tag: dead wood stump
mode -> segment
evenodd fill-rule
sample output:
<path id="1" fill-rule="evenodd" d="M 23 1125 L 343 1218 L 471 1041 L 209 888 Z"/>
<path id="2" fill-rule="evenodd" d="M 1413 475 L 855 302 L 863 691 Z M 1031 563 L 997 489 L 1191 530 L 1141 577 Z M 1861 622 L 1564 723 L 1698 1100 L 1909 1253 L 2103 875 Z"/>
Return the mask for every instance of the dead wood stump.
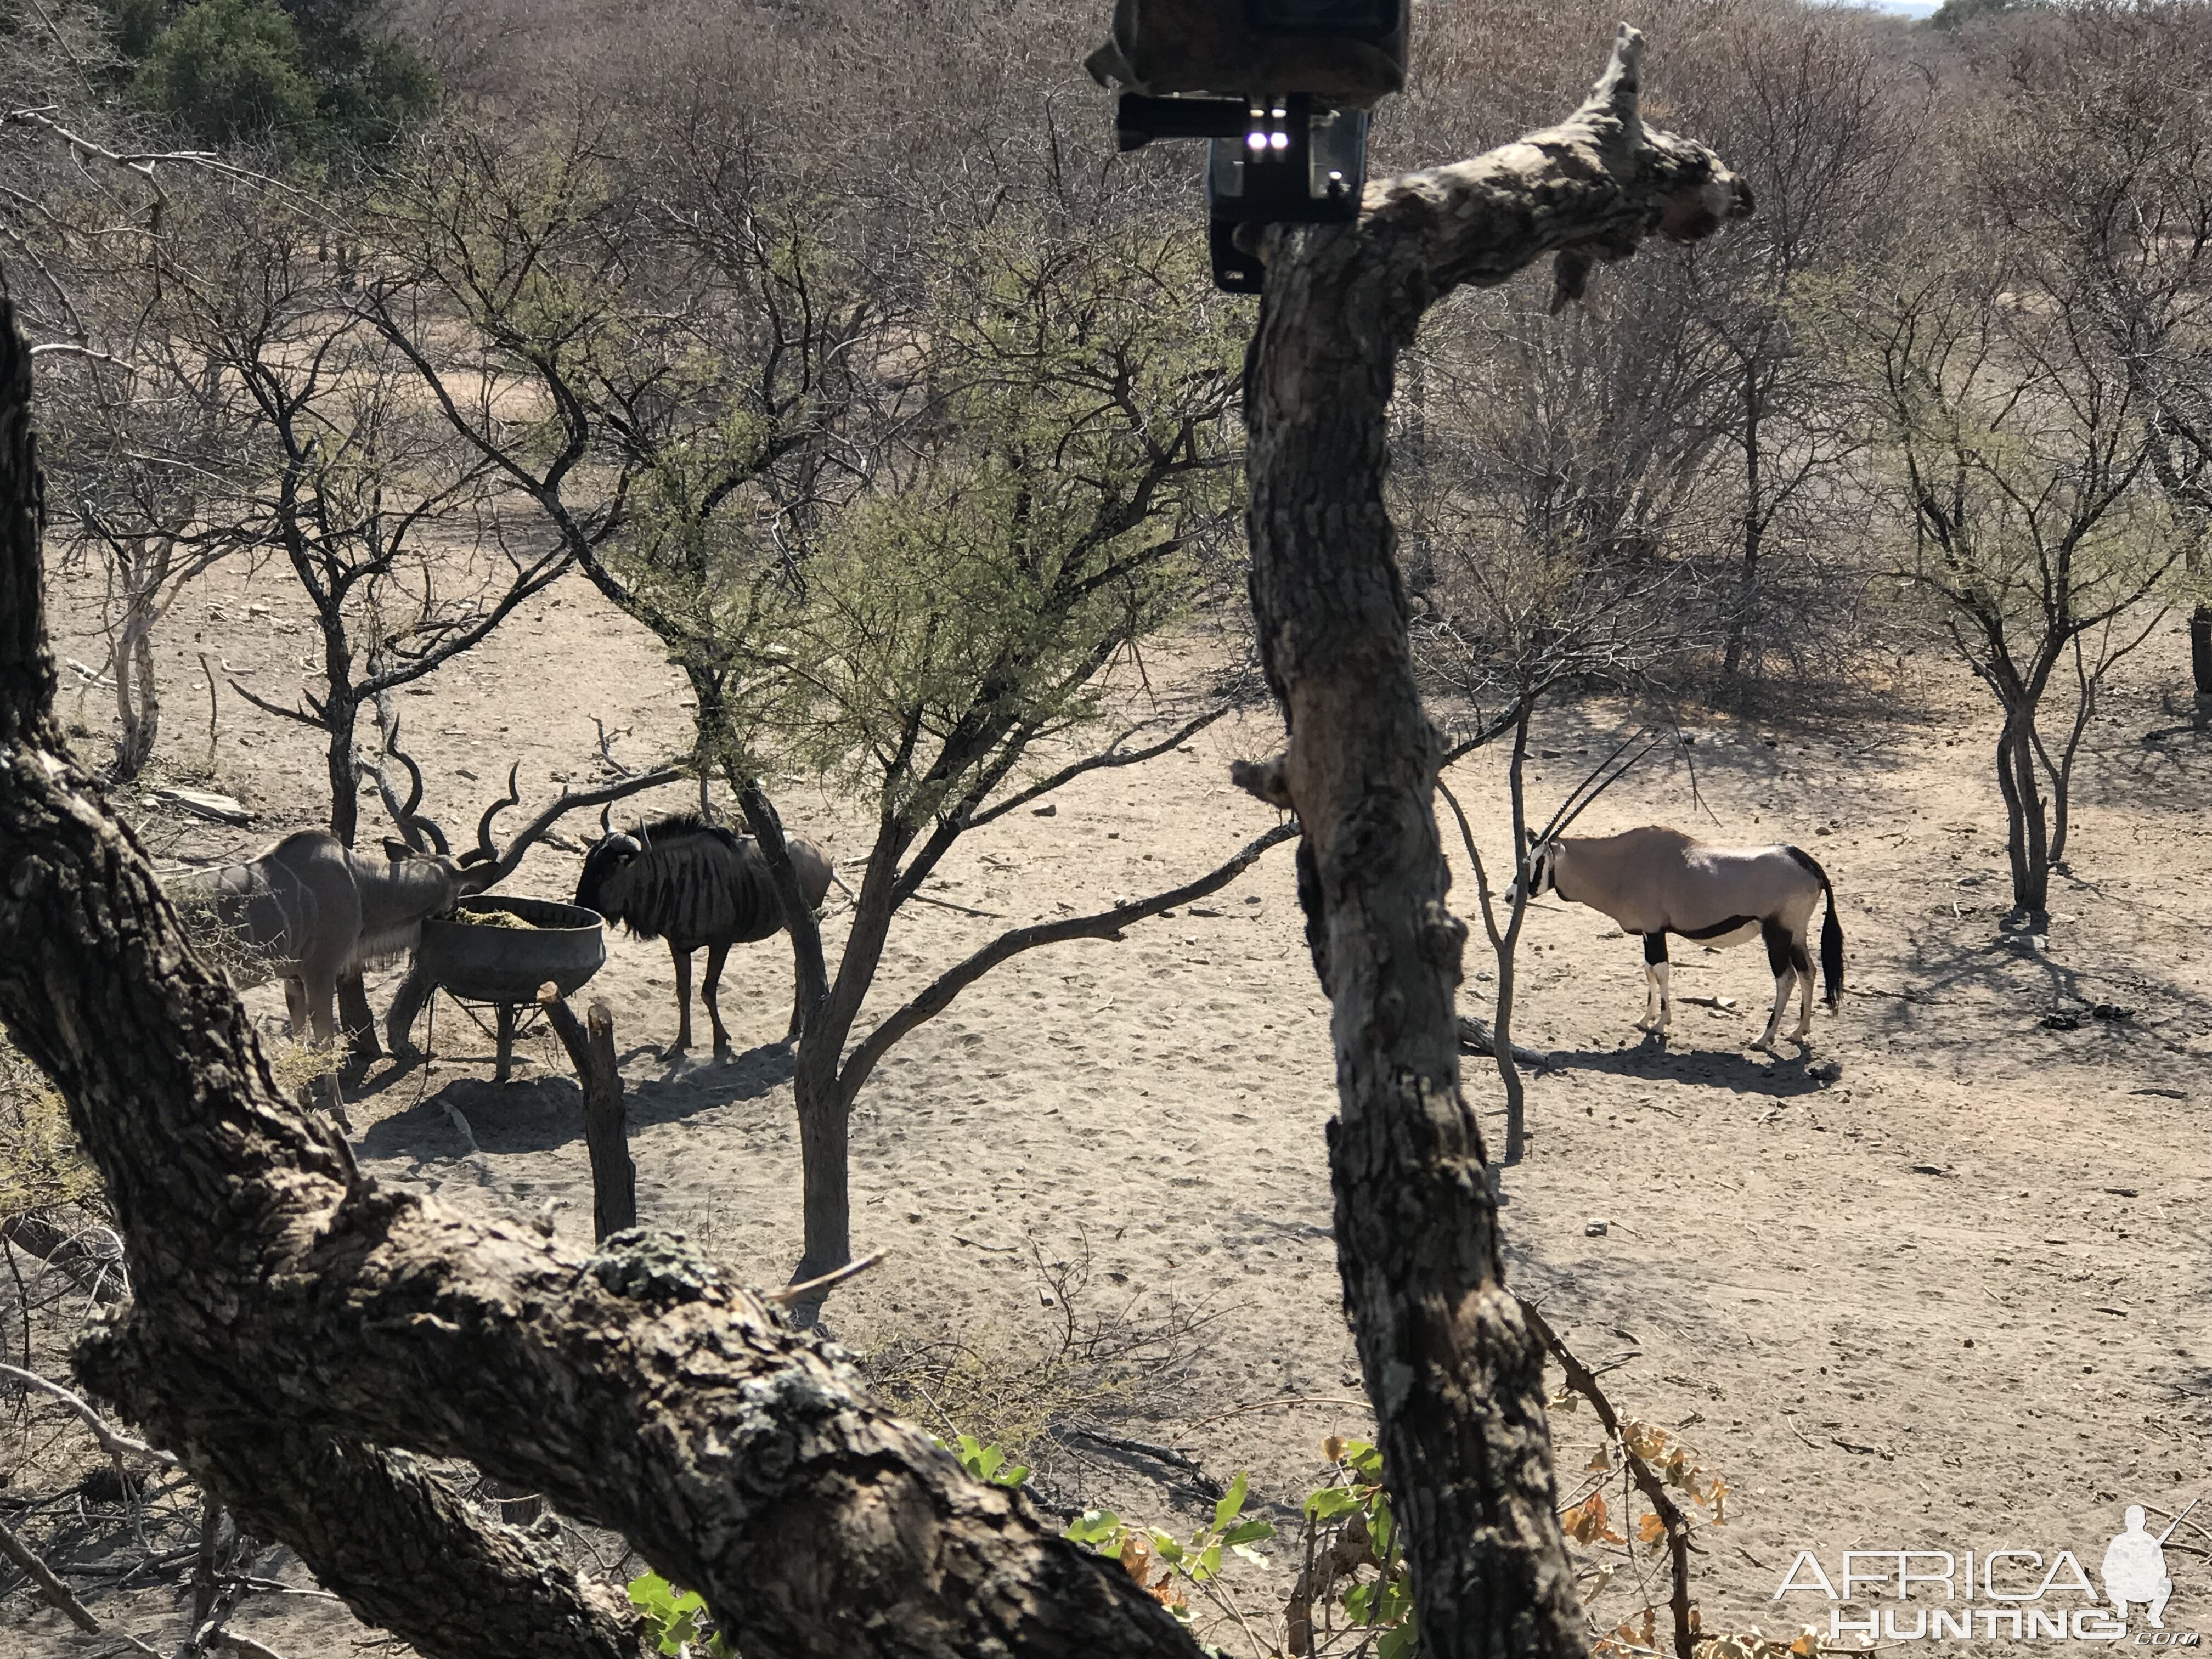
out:
<path id="1" fill-rule="evenodd" d="M 626 1112 L 609 1006 L 602 998 L 590 1003 L 583 1025 L 550 981 L 540 988 L 538 1000 L 571 1060 L 582 1091 L 585 1133 L 592 1172 L 595 1239 L 603 1239 L 615 1231 L 636 1225 L 635 1170 L 627 1147 Z"/>

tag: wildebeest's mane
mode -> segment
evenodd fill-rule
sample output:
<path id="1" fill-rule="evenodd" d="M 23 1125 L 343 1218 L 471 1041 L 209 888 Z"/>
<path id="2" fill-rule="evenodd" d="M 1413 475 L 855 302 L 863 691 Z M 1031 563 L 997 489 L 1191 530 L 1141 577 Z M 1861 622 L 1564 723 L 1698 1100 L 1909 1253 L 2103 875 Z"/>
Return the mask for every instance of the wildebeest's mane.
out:
<path id="1" fill-rule="evenodd" d="M 739 838 L 726 828 L 709 823 L 695 811 L 665 816 L 641 825 L 629 832 L 648 848 L 659 842 L 701 835 L 708 835 L 733 845 Z"/>

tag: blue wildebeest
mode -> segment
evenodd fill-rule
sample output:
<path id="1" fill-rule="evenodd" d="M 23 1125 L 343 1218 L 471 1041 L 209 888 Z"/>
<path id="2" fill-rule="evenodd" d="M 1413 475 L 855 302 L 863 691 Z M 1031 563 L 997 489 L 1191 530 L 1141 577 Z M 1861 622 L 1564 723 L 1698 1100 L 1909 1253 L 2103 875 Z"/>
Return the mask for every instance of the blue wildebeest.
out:
<path id="1" fill-rule="evenodd" d="M 768 862 L 755 840 L 687 813 L 659 819 L 602 839 L 587 854 L 574 902 L 640 936 L 665 939 L 672 952 L 679 1015 L 678 1032 L 668 1054 L 681 1054 L 690 1048 L 691 953 L 704 946 L 708 953 L 701 989 L 718 1056 L 732 1048 L 717 1006 L 718 982 L 732 945 L 768 939 L 785 927 L 784 915 Z M 836 877 L 831 860 L 819 848 L 797 836 L 786 842 L 808 907 L 818 909 Z M 795 1006 L 790 1035 L 798 1034 L 800 1013 Z"/>
<path id="2" fill-rule="evenodd" d="M 1674 1002 L 1666 937 L 1671 933 L 1717 947 L 1763 939 L 1776 982 L 1775 1001 L 1766 1028 L 1753 1048 L 1769 1053 L 1793 988 L 1802 991 L 1800 1018 L 1792 1038 L 1802 1043 L 1809 1032 L 1814 980 L 1808 945 L 1811 915 L 1824 894 L 1828 901 L 1820 946 L 1826 1005 L 1834 1010 L 1842 994 L 1844 940 L 1830 879 L 1817 861 L 1797 848 L 1784 845 L 1737 848 L 1711 846 L 1672 828 L 1648 826 L 1604 837 L 1559 837 L 1538 845 L 1531 835 L 1530 885 L 1534 896 L 1548 891 L 1606 913 L 1626 933 L 1643 936 L 1646 963 L 1647 1010 L 1638 1028 L 1663 1035 L 1671 1023 Z"/>

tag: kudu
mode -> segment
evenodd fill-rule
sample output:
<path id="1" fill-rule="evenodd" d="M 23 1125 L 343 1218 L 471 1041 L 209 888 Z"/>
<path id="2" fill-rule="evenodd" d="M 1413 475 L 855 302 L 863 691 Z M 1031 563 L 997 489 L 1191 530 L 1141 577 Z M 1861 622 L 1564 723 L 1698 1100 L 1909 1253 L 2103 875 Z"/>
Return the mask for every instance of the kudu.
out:
<path id="1" fill-rule="evenodd" d="M 185 877 L 172 887 L 181 907 L 209 917 L 219 953 L 268 978 L 283 979 L 295 1036 L 330 1046 L 337 1038 L 335 1005 L 339 979 L 412 950 L 423 920 L 488 884 L 491 872 L 387 839 L 382 860 L 352 852 L 326 831 L 304 830 L 292 834 L 252 860 Z"/>

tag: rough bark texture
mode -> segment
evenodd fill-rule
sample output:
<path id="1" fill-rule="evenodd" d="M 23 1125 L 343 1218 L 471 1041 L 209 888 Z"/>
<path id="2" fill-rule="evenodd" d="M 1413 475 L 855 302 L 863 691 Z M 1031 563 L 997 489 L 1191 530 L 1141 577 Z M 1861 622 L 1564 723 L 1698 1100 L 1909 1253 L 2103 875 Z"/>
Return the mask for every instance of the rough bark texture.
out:
<path id="1" fill-rule="evenodd" d="M 1407 614 L 1382 492 L 1394 364 L 1427 307 L 1460 283 L 1497 283 L 1547 252 L 1558 254 L 1559 295 L 1578 294 L 1591 260 L 1625 257 L 1650 230 L 1696 236 L 1748 210 L 1747 193 L 1704 147 L 1641 130 L 1635 96 L 1638 39 L 1625 29 L 1607 75 L 1572 119 L 1476 161 L 1372 185 L 1358 226 L 1276 229 L 1267 238 L 1267 289 L 1247 371 L 1253 598 L 1269 679 L 1285 710 L 1290 738 L 1277 775 L 1304 826 L 1300 885 L 1316 969 L 1332 1000 L 1341 1113 L 1330 1134 L 1340 1268 L 1396 1510 L 1405 1526 L 1425 1656 L 1583 1655 L 1586 1650 L 1554 1510 L 1538 1345 L 1501 1282 L 1496 1218 L 1474 1117 L 1460 1093 L 1454 1001 L 1464 929 L 1448 910 L 1431 792 L 1443 744 L 1423 711 L 1407 641 Z"/>
<path id="2" fill-rule="evenodd" d="M 1018 1493 L 975 1482 L 922 1434 L 875 1409 L 838 1352 L 799 1336 L 670 1240 L 629 1232 L 585 1262 L 516 1231 L 475 1224 L 360 1177 L 343 1142 L 310 1125 L 276 1089 L 235 997 L 191 951 L 140 851 L 67 755 L 51 715 L 53 669 L 43 640 L 27 355 L 0 306 L 0 1019 L 61 1088 L 118 1212 L 139 1300 L 80 1350 L 79 1375 L 170 1447 L 252 1527 L 286 1540 L 354 1608 L 434 1656 L 635 1654 L 632 1626 L 607 1589 L 581 1585 L 514 1533 L 476 1522 L 447 1489 L 387 1448 L 459 1456 L 629 1537 L 664 1574 L 700 1590 L 744 1650 L 783 1655 L 1192 1655 L 1191 1641 L 1118 1567 L 1058 1540 Z"/>

